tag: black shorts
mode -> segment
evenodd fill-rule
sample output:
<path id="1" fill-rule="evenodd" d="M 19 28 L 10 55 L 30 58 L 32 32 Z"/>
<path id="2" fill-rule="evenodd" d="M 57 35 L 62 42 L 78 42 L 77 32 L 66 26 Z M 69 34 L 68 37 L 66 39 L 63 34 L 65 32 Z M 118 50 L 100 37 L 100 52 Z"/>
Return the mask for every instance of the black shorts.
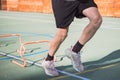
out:
<path id="1" fill-rule="evenodd" d="M 97 7 L 97 6 L 94 1 L 95 0 L 52 0 L 52 6 L 55 18 L 57 28 L 65 28 L 69 26 L 74 19 L 74 17 L 79 18 L 85 17 L 85 15 L 83 15 L 82 11 L 87 8 L 92 7 Z"/>

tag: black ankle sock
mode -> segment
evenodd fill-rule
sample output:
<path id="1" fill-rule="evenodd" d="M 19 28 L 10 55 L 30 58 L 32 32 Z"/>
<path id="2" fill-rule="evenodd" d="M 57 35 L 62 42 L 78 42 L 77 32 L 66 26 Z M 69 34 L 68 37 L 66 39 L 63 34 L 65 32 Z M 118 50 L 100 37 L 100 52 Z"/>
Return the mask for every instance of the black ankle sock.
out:
<path id="1" fill-rule="evenodd" d="M 83 45 L 78 41 L 73 47 L 72 51 L 76 53 L 80 52 L 81 48 L 82 50 Z"/>
<path id="2" fill-rule="evenodd" d="M 49 53 L 46 59 L 44 60 L 49 61 L 50 61 L 54 59 L 54 56 L 50 56 Z"/>

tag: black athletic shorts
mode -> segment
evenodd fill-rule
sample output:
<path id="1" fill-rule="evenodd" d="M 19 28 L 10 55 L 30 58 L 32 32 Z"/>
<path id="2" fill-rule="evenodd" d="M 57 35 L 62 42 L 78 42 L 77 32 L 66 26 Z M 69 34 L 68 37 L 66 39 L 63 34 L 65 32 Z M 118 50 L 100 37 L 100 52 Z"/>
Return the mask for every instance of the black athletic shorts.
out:
<path id="1" fill-rule="evenodd" d="M 86 16 L 82 14 L 82 11 L 87 8 L 92 7 L 97 7 L 97 6 L 94 1 L 95 0 L 52 0 L 52 5 L 53 11 L 55 18 L 57 28 L 65 28 L 69 26 L 74 19 L 74 17 L 79 18 L 85 17 Z"/>

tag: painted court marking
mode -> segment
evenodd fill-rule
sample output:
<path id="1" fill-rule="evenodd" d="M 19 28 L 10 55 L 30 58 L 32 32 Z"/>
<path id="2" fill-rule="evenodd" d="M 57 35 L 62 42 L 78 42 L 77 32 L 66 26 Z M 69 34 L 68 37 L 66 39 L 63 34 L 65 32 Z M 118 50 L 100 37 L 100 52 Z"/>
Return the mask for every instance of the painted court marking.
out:
<path id="1" fill-rule="evenodd" d="M 43 51 L 32 53 L 24 54 L 25 57 L 29 56 L 33 56 L 38 54 L 42 54 L 46 52 L 48 52 L 48 50 L 41 50 Z M 0 60 L 11 60 L 13 58 L 8 57 L 4 57 L 2 58 L 1 56 Z M 19 57 L 21 56 L 17 56 L 15 57 Z"/>
<path id="2" fill-rule="evenodd" d="M 90 80 L 90 79 L 80 76 L 70 73 L 60 70 L 57 69 L 57 71 L 61 73 L 75 78 L 85 80 Z M 22 59 L 12 55 L 10 55 L 6 53 L 0 51 L 0 55 L 6 56 L 11 58 L 16 59 L 20 61 L 24 61 Z M 26 60 L 27 63 L 37 65 L 35 66 L 42 67 L 42 65 L 29 60 Z"/>

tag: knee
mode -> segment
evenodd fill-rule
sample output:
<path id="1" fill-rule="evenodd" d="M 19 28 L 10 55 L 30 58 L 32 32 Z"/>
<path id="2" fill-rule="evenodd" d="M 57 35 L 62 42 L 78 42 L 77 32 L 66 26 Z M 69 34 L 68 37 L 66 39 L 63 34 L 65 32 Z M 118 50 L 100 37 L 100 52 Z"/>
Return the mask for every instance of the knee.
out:
<path id="1" fill-rule="evenodd" d="M 61 35 L 61 39 L 64 40 L 66 38 L 68 34 L 66 33 L 62 33 Z"/>
<path id="2" fill-rule="evenodd" d="M 95 25 L 96 28 L 99 28 L 102 22 L 102 17 L 99 15 L 94 16 L 91 20 L 91 22 L 94 26 Z"/>
<path id="3" fill-rule="evenodd" d="M 61 41 L 61 42 L 65 40 L 68 34 L 66 33 L 61 33 L 57 34 L 57 35 Z"/>

